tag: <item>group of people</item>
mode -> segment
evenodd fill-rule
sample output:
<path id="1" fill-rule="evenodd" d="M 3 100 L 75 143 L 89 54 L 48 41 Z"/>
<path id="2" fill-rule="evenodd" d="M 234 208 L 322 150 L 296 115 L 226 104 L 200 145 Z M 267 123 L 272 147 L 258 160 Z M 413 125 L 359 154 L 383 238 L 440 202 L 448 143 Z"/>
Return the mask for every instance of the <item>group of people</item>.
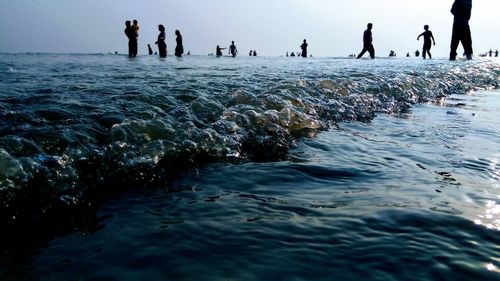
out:
<path id="1" fill-rule="evenodd" d="M 294 57 L 296 56 L 301 57 L 299 56 L 306 58 L 308 55 L 308 44 L 306 39 L 304 39 L 302 44 L 300 46 L 301 51 L 296 53 L 294 52 L 286 52 L 286 57 Z"/>
<path id="2" fill-rule="evenodd" d="M 229 49 L 228 54 L 232 56 L 232 57 L 236 57 L 236 56 L 238 53 L 238 51 L 234 41 L 232 41 L 230 47 L 229 45 Z M 216 47 L 216 56 L 219 57 L 223 56 L 223 55 L 222 51 L 228 48 L 221 48 L 218 44 Z M 250 51 L 251 55 L 253 54 L 252 51 Z M 257 55 L 255 50 L 255 56 Z"/>
<path id="3" fill-rule="evenodd" d="M 453 61 L 456 60 L 457 54 L 456 52 L 459 44 L 462 43 L 465 55 L 468 60 L 472 59 L 473 52 L 471 34 L 469 23 L 471 16 L 472 4 L 472 0 L 455 0 L 452 6 L 451 11 L 454 17 L 449 59 Z M 359 59 L 367 52 L 369 52 L 371 58 L 375 58 L 375 51 L 373 45 L 373 39 L 372 34 L 373 24 L 369 22 L 363 36 L 363 41 L 364 45 L 362 50 L 357 57 Z M 431 60 L 432 56 L 430 52 L 432 44 L 435 45 L 435 39 L 427 24 L 423 27 L 425 31 L 417 37 L 418 41 L 423 35 L 424 39 L 423 50 L 422 55 L 425 60 L 427 54 Z"/>
<path id="4" fill-rule="evenodd" d="M 124 32 L 127 37 L 129 41 L 129 58 L 137 57 L 138 47 L 139 28 L 137 20 L 133 20 L 133 26 L 129 20 L 125 22 L 126 27 Z M 158 25 L 159 34 L 156 42 L 155 43 L 158 47 L 158 53 L 160 57 L 165 58 L 167 55 L 167 51 L 165 27 L 162 24 Z M 183 43 L 182 36 L 179 30 L 175 30 L 176 39 L 175 56 L 180 58 L 184 53 Z M 148 44 L 148 51 L 151 56 L 153 52 L 150 44 Z"/>
<path id="5" fill-rule="evenodd" d="M 457 55 L 456 51 L 461 41 L 464 49 L 464 53 L 467 59 L 472 59 L 473 50 L 469 21 L 471 17 L 472 4 L 472 0 L 455 0 L 452 6 L 451 11 L 454 17 L 449 59 L 456 60 Z M 133 20 L 133 24 L 129 21 L 124 22 L 126 26 L 125 33 L 129 41 L 129 57 L 137 57 L 137 44 L 139 27 L 137 20 Z M 368 23 L 363 35 L 363 50 L 356 56 L 359 60 L 367 51 L 371 58 L 375 59 L 375 50 L 373 44 L 373 37 L 372 35 L 373 23 Z M 434 37 L 428 25 L 424 25 L 424 32 L 417 37 L 418 41 L 422 36 L 424 39 L 422 54 L 425 60 L 427 56 L 431 59 L 431 46 L 436 44 Z M 165 27 L 161 24 L 157 26 L 160 33 L 156 42 L 160 57 L 166 57 L 167 53 L 167 46 L 165 42 L 166 37 L 165 32 Z M 176 40 L 175 56 L 181 57 L 184 52 L 182 41 L 182 37 L 179 30 L 175 30 Z M 232 40 L 228 54 L 235 58 L 239 51 Z M 302 49 L 298 56 L 307 57 L 307 51 L 308 45 L 305 39 L 300 47 Z M 217 44 L 216 51 L 216 57 L 222 56 L 222 50 L 227 48 L 221 48 Z M 250 56 L 257 56 L 256 51 L 250 51 Z M 152 49 L 148 43 L 149 54 L 152 54 Z M 293 51 L 290 56 L 296 56 Z M 493 52 L 490 49 L 490 58 Z M 496 51 L 496 57 L 498 57 L 498 51 Z M 396 56 L 394 51 L 391 55 Z"/>
<path id="6" fill-rule="evenodd" d="M 488 52 L 481 54 L 478 56 L 485 57 L 489 57 L 487 56 L 492 57 L 498 57 L 499 53 L 499 51 L 498 50 L 494 51 L 491 48 Z"/>

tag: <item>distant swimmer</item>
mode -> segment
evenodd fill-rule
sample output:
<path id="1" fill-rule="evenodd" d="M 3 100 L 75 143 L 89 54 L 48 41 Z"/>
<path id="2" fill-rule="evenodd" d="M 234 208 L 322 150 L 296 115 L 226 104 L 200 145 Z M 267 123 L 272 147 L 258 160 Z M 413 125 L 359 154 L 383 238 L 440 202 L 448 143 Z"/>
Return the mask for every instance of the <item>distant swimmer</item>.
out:
<path id="1" fill-rule="evenodd" d="M 289 57 L 289 53 L 287 51 L 286 53 L 286 57 Z"/>
<path id="2" fill-rule="evenodd" d="M 158 39 L 155 44 L 159 45 L 158 46 L 158 48 L 159 56 L 162 58 L 166 58 L 167 54 L 167 46 L 165 42 L 166 37 L 165 32 L 165 28 L 162 24 L 158 25 L 158 29 L 160 32 L 159 36 L 158 34 Z"/>
<path id="3" fill-rule="evenodd" d="M 224 50 L 227 48 L 220 48 L 219 45 L 217 45 L 216 50 L 216 56 L 219 57 L 223 56 L 222 50 Z"/>
<path id="4" fill-rule="evenodd" d="M 396 57 L 396 54 L 394 50 L 391 50 L 389 54 L 389 57 Z"/>
<path id="5" fill-rule="evenodd" d="M 182 57 L 182 56 L 184 52 L 182 36 L 179 30 L 176 30 L 175 33 L 176 37 L 176 41 L 175 56 L 178 57 Z"/>
<path id="6" fill-rule="evenodd" d="M 253 51 L 251 49 L 249 52 L 249 56 L 252 56 L 253 55 Z"/>
<path id="7" fill-rule="evenodd" d="M 290 56 L 292 57 L 295 57 L 295 53 L 293 52 L 292 51 Z"/>
<path id="8" fill-rule="evenodd" d="M 238 53 L 237 49 L 234 43 L 234 41 L 232 41 L 232 43 L 229 48 L 229 54 L 233 55 L 232 56 L 232 57 L 236 57 L 236 56 Z"/>
<path id="9" fill-rule="evenodd" d="M 307 49 L 308 45 L 306 41 L 306 39 L 304 39 L 302 45 L 300 47 L 302 51 L 301 55 L 303 56 L 301 57 L 307 58 Z"/>
<path id="10" fill-rule="evenodd" d="M 469 23 L 471 16 L 472 4 L 472 0 L 455 0 L 453 4 L 450 12 L 454 15 L 454 19 L 452 35 L 450 50 L 450 57 L 449 59 L 453 61 L 456 60 L 457 53 L 457 49 L 460 42 L 462 43 L 466 56 L 468 60 L 472 59 L 473 50 L 472 45 L 471 33 Z"/>
<path id="11" fill-rule="evenodd" d="M 375 52 L 372 41 L 373 43 L 372 31 L 373 25 L 372 23 L 368 23 L 367 26 L 367 28 L 364 33 L 363 38 L 363 45 L 364 43 L 363 49 L 359 55 L 358 54 L 357 59 L 361 58 L 368 50 L 369 53 L 371 58 L 374 59 L 375 57 Z"/>
<path id="12" fill-rule="evenodd" d="M 129 41 L 128 45 L 129 49 L 129 57 L 131 58 L 136 56 L 137 51 L 137 35 L 134 31 L 131 25 L 131 21 L 126 21 L 125 23 L 126 27 L 125 31 L 124 31 Z"/>
<path id="13" fill-rule="evenodd" d="M 406 57 L 410 57 L 410 53 L 408 52 L 406 55 Z"/>
<path id="14" fill-rule="evenodd" d="M 497 49 L 495 52 L 495 57 L 498 57 L 499 51 Z"/>
<path id="15" fill-rule="evenodd" d="M 425 24 L 424 29 L 425 31 L 417 37 L 417 41 L 418 40 L 423 36 L 424 38 L 423 51 L 422 53 L 423 59 L 426 59 L 426 54 L 428 54 L 430 60 L 431 58 L 432 60 L 432 56 L 430 52 L 432 42 L 434 46 L 435 44 L 435 40 L 432 33 L 429 29 L 429 26 Z"/>
<path id="16" fill-rule="evenodd" d="M 136 38 L 140 37 L 139 36 L 139 29 L 138 22 L 137 20 L 133 20 L 133 23 L 132 28 L 135 34 Z M 136 57 L 138 52 L 138 50 L 137 43 L 134 50 L 134 57 Z"/>
<path id="17" fill-rule="evenodd" d="M 255 49 L 253 52 L 253 56 L 257 56 L 257 53 Z"/>
<path id="18" fill-rule="evenodd" d="M 146 45 L 148 46 L 148 51 L 149 55 L 153 55 L 153 51 L 150 45 L 151 44 Z"/>
<path id="19" fill-rule="evenodd" d="M 420 53 L 417 49 L 415 52 L 415 57 L 419 57 L 420 55 Z"/>

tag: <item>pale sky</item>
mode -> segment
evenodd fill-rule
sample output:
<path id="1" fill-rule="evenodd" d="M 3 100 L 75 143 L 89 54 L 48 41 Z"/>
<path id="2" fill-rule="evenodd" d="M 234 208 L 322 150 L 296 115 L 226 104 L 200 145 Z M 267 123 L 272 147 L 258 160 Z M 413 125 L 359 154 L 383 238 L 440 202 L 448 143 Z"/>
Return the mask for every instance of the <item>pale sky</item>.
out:
<path id="1" fill-rule="evenodd" d="M 246 55 L 250 49 L 256 49 L 260 55 L 282 55 L 287 51 L 298 51 L 303 38 L 308 40 L 310 53 L 316 56 L 345 56 L 351 53 L 358 53 L 362 47 L 362 36 L 368 22 L 373 22 L 374 45 L 378 56 L 386 56 L 392 48 L 400 56 L 421 48 L 423 41 L 415 40 L 423 30 L 423 25 L 428 24 L 438 43 L 432 50 L 434 56 L 448 56 L 453 18 L 449 11 L 454 0 L 252 0 L 44 0 L 0 0 L 0 52 L 104 53 L 117 51 L 121 53 L 127 53 L 127 40 L 123 32 L 125 20 L 137 19 L 140 25 L 139 40 L 139 53 L 145 53 L 147 43 L 154 45 L 158 33 L 157 24 L 164 24 L 167 30 L 167 44 L 170 51 L 175 44 L 174 29 L 179 29 L 183 35 L 185 51 L 189 50 L 194 54 L 206 54 L 215 52 L 215 45 L 226 47 L 234 40 L 241 54 Z M 473 0 L 472 18 L 470 22 L 473 38 L 473 46 L 476 55 L 491 49 L 500 49 L 500 0 Z"/>

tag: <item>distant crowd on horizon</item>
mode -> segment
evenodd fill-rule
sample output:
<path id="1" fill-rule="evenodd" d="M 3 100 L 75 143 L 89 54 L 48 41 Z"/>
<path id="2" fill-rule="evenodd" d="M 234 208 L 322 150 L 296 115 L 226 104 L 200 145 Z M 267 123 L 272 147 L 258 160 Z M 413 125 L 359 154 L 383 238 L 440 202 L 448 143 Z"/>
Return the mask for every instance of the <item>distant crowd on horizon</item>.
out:
<path id="1" fill-rule="evenodd" d="M 450 48 L 449 60 L 454 61 L 457 57 L 457 48 L 461 42 L 464 49 L 464 55 L 468 60 L 472 59 L 473 51 L 471 33 L 469 23 L 471 17 L 472 5 L 472 0 L 455 0 L 451 9 L 454 18 Z M 137 57 L 138 47 L 139 28 L 137 19 L 132 21 L 125 21 L 125 33 L 129 41 L 129 58 Z M 375 57 L 375 49 L 373 45 L 373 37 L 372 33 L 373 27 L 373 23 L 368 23 L 367 28 L 363 34 L 363 49 L 357 56 L 352 53 L 349 57 L 361 58 L 367 51 L 373 60 Z M 433 34 L 429 29 L 429 25 L 424 25 L 424 32 L 417 36 L 418 41 L 422 36 L 424 40 L 422 51 L 422 57 L 432 59 L 431 48 L 436 42 Z M 159 52 L 153 52 L 150 44 L 147 44 L 149 55 L 158 55 L 164 59 L 167 55 L 167 50 L 165 28 L 161 23 L 158 27 L 159 34 L 156 43 Z M 216 49 L 215 56 L 219 57 L 223 56 L 222 50 L 228 49 L 228 55 L 236 58 L 238 50 L 233 40 L 228 48 L 222 48 L 217 44 Z M 175 30 L 176 39 L 175 56 L 180 58 L 184 53 L 182 36 L 179 30 Z M 296 53 L 294 52 L 286 53 L 287 58 L 296 56 L 308 58 L 308 44 L 305 38 L 300 46 L 301 51 Z M 498 49 L 494 53 L 490 48 L 490 51 L 478 56 L 483 57 L 488 55 L 498 57 Z M 257 56 L 257 50 L 250 50 L 249 56 Z M 396 57 L 396 52 L 391 50 L 389 57 Z M 420 53 L 418 50 L 414 52 L 415 57 L 419 57 Z M 410 52 L 405 55 L 410 58 Z"/>

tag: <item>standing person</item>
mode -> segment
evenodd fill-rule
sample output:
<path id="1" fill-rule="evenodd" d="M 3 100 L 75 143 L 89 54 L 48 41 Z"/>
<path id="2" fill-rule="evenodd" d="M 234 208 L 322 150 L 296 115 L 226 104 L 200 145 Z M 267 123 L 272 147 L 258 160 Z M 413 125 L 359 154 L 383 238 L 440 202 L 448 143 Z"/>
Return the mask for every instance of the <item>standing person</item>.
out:
<path id="1" fill-rule="evenodd" d="M 150 45 L 151 44 L 146 45 L 148 46 L 148 51 L 149 55 L 153 55 L 153 51 Z"/>
<path id="2" fill-rule="evenodd" d="M 495 52 L 495 57 L 498 57 L 499 51 L 497 49 Z"/>
<path id="3" fill-rule="evenodd" d="M 233 56 L 231 57 L 235 57 L 236 56 L 238 52 L 236 47 L 234 43 L 234 41 L 232 41 L 232 43 L 229 48 L 229 53 Z"/>
<path id="4" fill-rule="evenodd" d="M 182 57 L 182 56 L 184 52 L 183 45 L 182 36 L 179 30 L 176 30 L 175 33 L 176 37 L 176 41 L 175 56 L 178 57 Z"/>
<path id="5" fill-rule="evenodd" d="M 456 51 L 460 42 L 461 42 L 464 49 L 465 54 L 468 60 L 471 60 L 473 52 L 472 45 L 471 33 L 469 23 L 470 18 L 471 18 L 472 0 L 455 0 L 451 8 L 451 12 L 454 16 L 454 20 L 453 27 L 450 51 L 450 60 L 452 61 L 456 60 L 457 55 Z"/>
<path id="6" fill-rule="evenodd" d="M 368 23 L 367 25 L 367 29 L 364 31 L 363 40 L 364 45 L 363 49 L 359 55 L 358 54 L 357 59 L 361 58 L 367 51 L 369 52 L 371 59 L 374 59 L 375 57 L 375 51 L 372 43 L 373 41 L 372 33 L 371 31 L 373 27 L 373 25 L 372 23 Z"/>
<path id="7" fill-rule="evenodd" d="M 125 22 L 126 28 L 124 31 L 129 41 L 128 45 L 129 53 L 128 51 L 129 55 L 130 58 L 135 57 L 135 50 L 137 50 L 137 38 L 136 34 L 133 29 L 130 21 L 127 21 Z"/>
<path id="8" fill-rule="evenodd" d="M 134 47 L 135 47 L 133 51 L 133 56 L 136 57 L 138 52 L 137 38 L 139 37 L 138 33 L 139 31 L 138 21 L 137 20 L 133 20 L 133 22 L 132 29 L 135 34 L 136 39 L 136 43 Z"/>
<path id="9" fill-rule="evenodd" d="M 158 25 L 158 29 L 160 32 L 159 36 L 158 34 L 158 39 L 155 44 L 159 45 L 158 46 L 159 54 L 160 57 L 165 58 L 166 58 L 167 54 L 167 47 L 165 41 L 166 37 L 165 33 L 165 29 L 163 25 L 159 24 L 161 25 Z"/>
<path id="10" fill-rule="evenodd" d="M 256 50 L 253 50 L 253 56 L 257 56 L 257 54 Z"/>
<path id="11" fill-rule="evenodd" d="M 302 51 L 301 55 L 303 56 L 301 57 L 307 58 L 307 49 L 308 45 L 306 41 L 306 39 L 304 39 L 302 45 L 300 47 Z"/>
<path id="12" fill-rule="evenodd" d="M 431 43 L 434 45 L 435 45 L 435 40 L 432 33 L 429 29 L 429 26 L 425 24 L 424 29 L 425 31 L 417 37 L 417 41 L 418 40 L 423 36 L 424 37 L 423 54 L 423 59 L 426 59 L 426 54 L 428 54 L 430 60 L 431 58 L 432 60 L 432 56 L 430 52 L 431 47 Z M 432 42 L 431 42 L 431 40 L 432 38 Z"/>

